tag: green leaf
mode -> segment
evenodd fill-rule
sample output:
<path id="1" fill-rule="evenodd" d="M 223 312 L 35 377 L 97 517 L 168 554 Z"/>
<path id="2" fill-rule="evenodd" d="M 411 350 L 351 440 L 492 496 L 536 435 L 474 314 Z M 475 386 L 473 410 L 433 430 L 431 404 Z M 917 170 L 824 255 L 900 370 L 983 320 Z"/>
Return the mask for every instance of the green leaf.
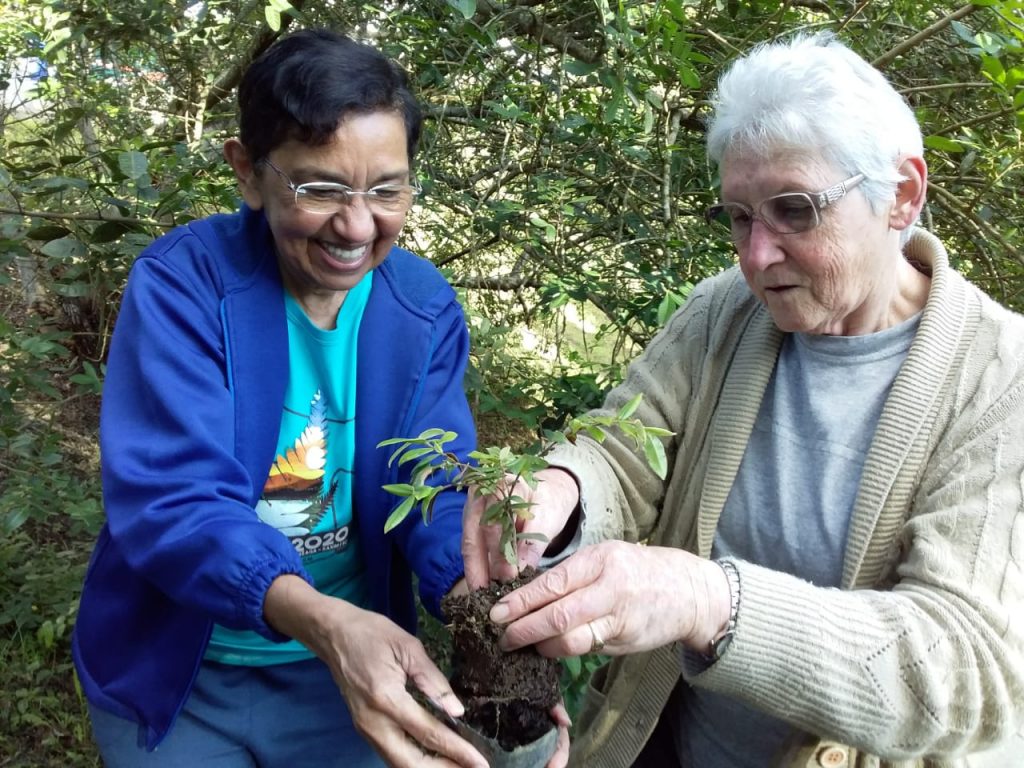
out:
<path id="1" fill-rule="evenodd" d="M 543 430 L 543 435 L 545 440 L 553 444 L 563 444 L 567 442 L 567 437 L 562 431 Z"/>
<path id="2" fill-rule="evenodd" d="M 391 494 L 403 497 L 411 496 L 414 492 L 414 486 L 402 483 L 403 484 L 386 484 L 382 486 L 382 489 Z"/>
<path id="3" fill-rule="evenodd" d="M 22 141 L 11 141 L 8 146 L 13 149 L 14 148 L 30 147 L 45 148 L 50 147 L 50 142 L 44 138 L 39 138 L 35 139 Z"/>
<path id="4" fill-rule="evenodd" d="M 271 5 L 269 3 L 265 8 L 265 18 L 268 26 L 272 31 L 276 32 L 280 31 L 281 23 L 281 15 L 279 11 Z"/>
<path id="5" fill-rule="evenodd" d="M 431 498 L 437 494 L 440 489 L 436 487 L 423 485 L 419 485 L 414 487 L 413 497 L 418 501 L 422 501 Z"/>
<path id="6" fill-rule="evenodd" d="M 501 498 L 488 506 L 484 511 L 481 518 L 483 524 L 492 524 L 510 519 L 506 506 L 506 501 Z"/>
<path id="7" fill-rule="evenodd" d="M 573 58 L 566 58 L 563 65 L 563 69 L 568 73 L 577 77 L 584 77 L 593 73 L 599 69 L 599 64 L 586 62 Z"/>
<path id="8" fill-rule="evenodd" d="M 92 232 L 90 238 L 90 242 L 94 243 L 106 243 L 114 241 L 130 229 L 126 224 L 115 221 L 106 221 L 99 224 Z"/>
<path id="9" fill-rule="evenodd" d="M 26 238 L 41 241 L 48 241 L 60 238 L 70 234 L 69 230 L 62 226 L 50 224 L 44 224 L 29 230 L 26 234 Z"/>
<path id="10" fill-rule="evenodd" d="M 412 509 L 416 502 L 416 499 L 410 496 L 402 501 L 402 502 L 391 514 L 385 522 L 384 530 L 385 534 L 389 532 L 402 523 Z"/>
<path id="11" fill-rule="evenodd" d="M 136 181 L 148 175 L 148 158 L 143 154 L 136 151 L 129 151 L 118 154 L 118 165 L 120 170 L 129 178 Z"/>
<path id="12" fill-rule="evenodd" d="M 49 257 L 61 260 L 66 260 L 84 257 L 88 251 L 85 245 L 80 241 L 72 237 L 64 237 L 56 240 L 52 240 L 48 242 L 40 249 L 43 254 Z"/>
<path id="13" fill-rule="evenodd" d="M 425 442 L 429 440 L 440 438 L 446 435 L 452 435 L 453 440 L 457 433 L 450 432 L 440 428 L 430 428 L 425 430 L 415 439 L 416 441 Z"/>
<path id="14" fill-rule="evenodd" d="M 660 479 L 665 479 L 667 472 L 667 459 L 664 446 L 661 441 L 653 437 L 649 437 L 645 442 L 644 447 L 644 451 L 647 462 L 650 467 Z"/>
<path id="15" fill-rule="evenodd" d="M 408 450 L 403 453 L 398 463 L 400 466 L 410 461 L 413 461 L 425 455 L 434 453 L 433 449 L 429 447 L 422 447 Z"/>
<path id="16" fill-rule="evenodd" d="M 44 647 L 49 649 L 53 647 L 55 638 L 54 625 L 51 620 L 46 620 L 41 624 L 37 630 L 37 638 Z"/>
<path id="17" fill-rule="evenodd" d="M 430 523 L 432 519 L 434 506 L 435 506 L 437 496 L 436 494 L 422 502 L 421 507 L 423 520 L 425 525 Z"/>
<path id="18" fill-rule="evenodd" d="M 504 559 L 511 565 L 518 565 L 518 559 L 516 549 L 516 537 L 514 528 L 503 530 L 500 542 L 500 546 Z"/>
<path id="19" fill-rule="evenodd" d="M 639 406 L 643 397 L 642 393 L 638 393 L 629 401 L 620 408 L 617 414 L 618 419 L 624 420 L 631 418 Z"/>
<path id="20" fill-rule="evenodd" d="M 448 5 L 455 10 L 460 13 L 465 20 L 469 20 L 475 15 L 477 6 L 476 0 L 447 0 Z"/>
<path id="21" fill-rule="evenodd" d="M 645 437 L 645 428 L 637 421 L 625 421 L 617 425 L 620 431 L 627 437 L 633 440 L 639 449 Z"/>
<path id="22" fill-rule="evenodd" d="M 88 283 L 81 281 L 73 281 L 71 282 L 61 282 L 55 283 L 52 287 L 53 291 L 59 295 L 69 298 L 78 298 L 88 296 L 92 293 L 92 288 Z"/>
<path id="23" fill-rule="evenodd" d="M 517 538 L 521 540 L 525 539 L 528 540 L 532 540 L 542 542 L 548 542 L 549 538 L 544 534 L 533 532 L 517 533 Z"/>
<path id="24" fill-rule="evenodd" d="M 411 477 L 415 485 L 423 485 L 435 472 L 441 471 L 443 467 L 435 463 L 430 459 L 425 459 L 413 467 L 411 473 Z"/>
<path id="25" fill-rule="evenodd" d="M 85 361 L 83 365 L 84 372 L 70 376 L 70 380 L 94 394 L 102 394 L 102 380 L 94 365 L 90 361 Z"/>
<path id="26" fill-rule="evenodd" d="M 49 192 L 63 191 L 69 189 L 87 190 L 90 185 L 88 181 L 82 178 L 62 176 L 56 176 L 46 179 L 40 182 L 39 186 L 43 189 Z"/>
<path id="27" fill-rule="evenodd" d="M 965 146 L 961 143 L 942 136 L 934 135 L 924 138 L 924 144 L 927 148 L 943 151 L 956 153 L 965 151 Z"/>
<path id="28" fill-rule="evenodd" d="M 958 37 L 965 42 L 972 45 L 974 44 L 974 31 L 961 22 L 954 19 L 951 23 L 952 28 Z"/>
<path id="29" fill-rule="evenodd" d="M 1004 68 L 999 59 L 993 56 L 986 56 L 982 55 L 982 71 L 990 77 L 995 83 L 1003 83 L 1006 78 L 1006 73 Z"/>
<path id="30" fill-rule="evenodd" d="M 30 518 L 30 509 L 27 507 L 16 507 L 6 514 L 0 521 L 3 532 L 8 533 L 12 533 L 23 525 Z"/>
<path id="31" fill-rule="evenodd" d="M 696 90 L 700 88 L 701 83 L 700 78 L 696 70 L 686 62 L 679 62 L 678 69 L 678 74 L 684 85 L 691 89 Z"/>
<path id="32" fill-rule="evenodd" d="M 566 657 L 562 659 L 562 663 L 571 678 L 574 679 L 579 678 L 582 672 L 582 663 L 580 657 Z"/>

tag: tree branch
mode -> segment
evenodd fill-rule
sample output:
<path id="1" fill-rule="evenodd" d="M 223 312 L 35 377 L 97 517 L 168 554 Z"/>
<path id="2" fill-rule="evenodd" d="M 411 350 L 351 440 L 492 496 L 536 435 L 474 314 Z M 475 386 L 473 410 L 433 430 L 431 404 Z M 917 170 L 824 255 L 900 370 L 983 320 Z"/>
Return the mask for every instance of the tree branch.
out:
<path id="1" fill-rule="evenodd" d="M 489 276 L 476 276 L 453 277 L 448 280 L 453 286 L 471 289 L 509 291 L 515 291 L 525 288 L 531 288 L 535 289 L 541 287 L 541 283 L 538 279 L 526 276 L 506 275 Z"/>
<path id="2" fill-rule="evenodd" d="M 940 129 L 934 132 L 933 135 L 942 135 L 952 133 L 960 129 L 965 128 L 972 127 L 1004 116 L 1011 115 L 1017 112 L 1017 108 L 1012 105 L 1003 109 L 992 111 L 958 123 Z"/>
<path id="3" fill-rule="evenodd" d="M 252 62 L 256 58 L 287 30 L 294 18 L 289 14 L 284 14 L 281 20 L 281 29 L 276 32 L 264 25 L 259 33 L 251 41 L 247 49 L 224 71 L 216 79 L 207 90 L 203 103 L 197 106 L 197 112 L 202 115 L 210 111 L 228 98 L 240 82 L 245 71 Z M 264 4 L 259 0 L 252 0 L 242 13 L 247 12 Z M 291 5 L 296 11 L 300 11 L 306 0 L 292 0 Z M 181 105 L 179 101 L 171 110 L 175 112 L 180 111 Z M 238 18 L 245 18 L 240 14 Z"/>
<path id="4" fill-rule="evenodd" d="M 533 11 L 525 7 L 526 3 L 518 2 L 511 7 L 502 7 L 488 0 L 477 0 L 477 14 L 483 22 L 500 15 L 507 18 L 516 32 L 526 37 L 535 39 L 539 42 L 552 47 L 586 63 L 597 63 L 602 57 L 604 50 L 603 44 L 595 51 L 584 46 L 564 31 L 541 22 Z"/>
<path id="5" fill-rule="evenodd" d="M 931 184 L 928 188 L 928 192 L 938 199 L 944 207 L 972 223 L 984 237 L 997 242 L 1005 249 L 1006 253 L 1019 263 L 1024 265 L 1024 255 L 996 229 L 978 215 L 975 211 L 965 208 L 954 195 L 942 187 Z"/>
<path id="6" fill-rule="evenodd" d="M 94 214 L 76 213 L 62 213 L 46 211 L 35 211 L 0 207 L 0 214 L 7 214 L 58 221 L 64 220 L 75 221 L 91 221 L 123 223 L 127 226 L 151 226 L 169 229 L 179 225 L 176 223 L 161 222 L 156 220 L 127 217 L 98 213 Z"/>
<path id="7" fill-rule="evenodd" d="M 454 253 L 438 259 L 434 260 L 434 265 L 440 268 L 460 259 L 468 254 L 482 250 L 498 243 L 500 239 L 499 235 L 495 235 L 483 242 L 474 243 Z"/>
<path id="8" fill-rule="evenodd" d="M 953 12 L 894 47 L 871 62 L 877 69 L 883 69 L 900 55 L 912 49 L 925 40 L 931 37 L 948 26 L 954 21 L 961 19 L 983 8 L 973 4 L 968 4 Z"/>
<path id="9" fill-rule="evenodd" d="M 987 88 L 991 87 L 992 83 L 985 81 L 971 81 L 967 82 L 941 83 L 903 88 L 899 92 L 904 95 L 916 93 L 954 89 L 961 90 L 967 88 L 975 88 L 982 87 Z"/>

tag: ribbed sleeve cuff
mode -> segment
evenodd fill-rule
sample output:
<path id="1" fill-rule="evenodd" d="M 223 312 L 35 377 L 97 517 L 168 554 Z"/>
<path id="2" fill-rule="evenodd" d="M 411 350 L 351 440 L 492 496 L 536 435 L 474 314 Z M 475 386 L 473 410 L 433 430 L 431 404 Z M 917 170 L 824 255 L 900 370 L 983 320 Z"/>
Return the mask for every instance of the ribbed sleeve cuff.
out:
<path id="1" fill-rule="evenodd" d="M 822 589 L 794 577 L 737 560 L 743 592 L 733 639 L 729 647 L 717 662 L 709 663 L 698 654 L 684 653 L 682 669 L 687 680 L 702 687 L 743 699 L 781 715 L 792 709 L 794 700 L 793 692 L 806 688 L 808 681 L 819 677 L 825 651 L 835 640 L 824 636 Z"/>

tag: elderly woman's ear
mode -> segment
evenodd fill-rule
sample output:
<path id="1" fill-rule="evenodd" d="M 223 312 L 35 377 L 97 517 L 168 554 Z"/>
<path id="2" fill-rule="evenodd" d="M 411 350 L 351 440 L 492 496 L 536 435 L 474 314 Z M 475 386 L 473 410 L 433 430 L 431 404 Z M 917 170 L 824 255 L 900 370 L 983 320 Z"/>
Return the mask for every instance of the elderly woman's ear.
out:
<path id="1" fill-rule="evenodd" d="M 898 170 L 903 179 L 897 186 L 894 204 L 890 212 L 890 228 L 901 231 L 915 223 L 925 203 L 927 184 L 927 166 L 922 157 L 907 157 L 902 160 Z"/>

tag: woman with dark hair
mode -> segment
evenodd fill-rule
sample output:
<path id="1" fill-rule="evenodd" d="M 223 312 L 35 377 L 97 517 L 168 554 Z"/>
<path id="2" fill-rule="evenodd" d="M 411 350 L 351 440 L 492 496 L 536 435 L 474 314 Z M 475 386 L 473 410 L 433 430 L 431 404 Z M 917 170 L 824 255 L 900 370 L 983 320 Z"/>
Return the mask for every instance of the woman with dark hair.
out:
<path id="1" fill-rule="evenodd" d="M 463 708 L 415 636 L 416 615 L 411 585 L 415 573 L 423 603 L 432 612 L 464 575 L 460 550 L 462 493 L 442 493 L 429 526 L 414 515 L 386 536 L 383 526 L 395 502 L 381 485 L 408 481 L 408 467 L 390 467 L 380 440 L 440 426 L 459 434 L 455 450 L 462 456 L 475 447 L 475 432 L 462 386 L 469 342 L 464 317 L 452 289 L 428 262 L 394 246 L 418 188 L 411 171 L 422 118 L 401 69 L 370 47 L 326 31 L 304 31 L 278 41 L 248 69 L 239 90 L 241 138 L 227 140 L 223 154 L 235 173 L 244 203 L 238 212 L 197 221 L 164 235 L 144 251 L 131 270 L 111 348 L 100 424 L 106 521 L 88 569 L 72 648 L 103 760 L 111 766 L 356 766 L 487 765 L 476 751 L 418 705 L 408 691 L 415 689 L 457 718 Z"/>

